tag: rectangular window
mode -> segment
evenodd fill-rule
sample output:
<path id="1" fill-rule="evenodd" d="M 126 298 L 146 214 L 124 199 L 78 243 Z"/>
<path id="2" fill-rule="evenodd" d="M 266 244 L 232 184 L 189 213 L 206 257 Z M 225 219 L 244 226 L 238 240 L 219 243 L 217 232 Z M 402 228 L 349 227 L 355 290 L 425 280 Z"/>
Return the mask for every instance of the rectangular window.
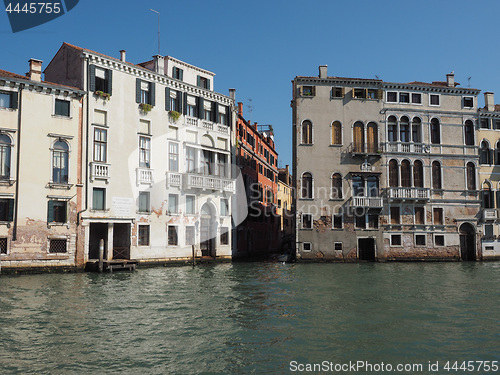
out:
<path id="1" fill-rule="evenodd" d="M 98 91 L 111 94 L 111 78 L 110 80 L 111 71 L 104 69 L 95 67 L 95 81 L 93 89 L 95 90 L 92 90 L 96 92 Z"/>
<path id="2" fill-rule="evenodd" d="M 401 244 L 401 235 L 391 235 L 391 246 L 400 246 Z"/>
<path id="3" fill-rule="evenodd" d="M 425 211 L 424 207 L 415 207 L 415 224 L 420 225 L 424 225 L 425 223 Z"/>
<path id="4" fill-rule="evenodd" d="M 8 250 L 8 241 L 7 237 L 1 237 L 0 240 L 0 254 L 7 254 Z"/>
<path id="5" fill-rule="evenodd" d="M 14 199 L 0 199 L 0 222 L 12 222 L 13 220 L 14 203 Z"/>
<path id="6" fill-rule="evenodd" d="M 334 250 L 337 251 L 341 251 L 343 250 L 343 246 L 342 242 L 334 242 Z"/>
<path id="7" fill-rule="evenodd" d="M 142 213 L 149 213 L 150 211 L 150 193 L 148 192 L 139 192 L 139 212 Z"/>
<path id="8" fill-rule="evenodd" d="M 168 245 L 171 246 L 177 246 L 178 244 L 178 237 L 177 226 L 173 226 L 169 225 L 168 228 Z"/>
<path id="9" fill-rule="evenodd" d="M 55 99 L 55 115 L 60 116 L 69 117 L 70 115 L 70 102 L 66 100 Z"/>
<path id="10" fill-rule="evenodd" d="M 379 219 L 378 215 L 374 214 L 368 214 L 368 228 L 373 229 L 377 229 L 378 227 Z"/>
<path id="11" fill-rule="evenodd" d="M 150 164 L 151 140 L 149 137 L 140 136 L 139 139 L 139 151 L 140 155 L 139 166 L 143 168 L 150 168 Z"/>
<path id="12" fill-rule="evenodd" d="M 484 129 L 488 129 L 490 128 L 489 119 L 485 118 L 482 118 L 480 121 L 480 128 Z"/>
<path id="13" fill-rule="evenodd" d="M 17 92 L 12 92 L 0 91 L 0 107 L 3 108 L 17 108 Z"/>
<path id="14" fill-rule="evenodd" d="M 353 91 L 353 98 L 366 98 L 366 89 L 362 88 L 354 88 Z"/>
<path id="15" fill-rule="evenodd" d="M 185 210 L 187 215 L 194 215 L 195 213 L 195 196 L 193 195 L 186 195 L 186 208 Z"/>
<path id="16" fill-rule="evenodd" d="M 500 130 L 500 120 L 495 120 L 494 123 L 495 125 L 494 126 L 495 130 Z"/>
<path id="17" fill-rule="evenodd" d="M 150 104 L 150 96 L 149 83 L 147 82 L 142 81 L 141 83 L 140 90 L 141 99 L 141 103 L 148 104 Z"/>
<path id="18" fill-rule="evenodd" d="M 402 103 L 410 103 L 410 95 L 409 93 L 401 92 L 399 95 L 399 102 Z"/>
<path id="19" fill-rule="evenodd" d="M 210 81 L 209 79 L 205 77 L 197 76 L 197 86 L 205 89 L 210 90 Z"/>
<path id="20" fill-rule="evenodd" d="M 229 216 L 229 203 L 228 199 L 224 198 L 221 198 L 220 203 L 221 207 L 220 208 L 220 215 L 223 216 Z"/>
<path id="21" fill-rule="evenodd" d="M 221 231 L 220 240 L 221 245 L 228 245 L 229 243 L 229 235 L 228 228 L 226 227 L 221 227 Z"/>
<path id="22" fill-rule="evenodd" d="M 172 72 L 172 76 L 174 79 L 183 80 L 183 70 L 177 67 L 173 67 Z"/>
<path id="23" fill-rule="evenodd" d="M 169 194 L 168 199 L 168 214 L 170 215 L 177 214 L 178 212 L 178 195 L 174 194 Z"/>
<path id="24" fill-rule="evenodd" d="M 434 225 L 443 225 L 443 208 L 433 208 L 434 221 Z"/>
<path id="25" fill-rule="evenodd" d="M 422 234 L 418 234 L 420 235 L 415 235 L 415 245 L 420 246 L 425 246 L 426 244 L 426 235 Z"/>
<path id="26" fill-rule="evenodd" d="M 396 103 L 397 101 L 397 92 L 387 92 L 386 97 L 386 102 L 392 103 Z"/>
<path id="27" fill-rule="evenodd" d="M 302 86 L 302 96 L 314 96 L 314 90 L 313 86 Z"/>
<path id="28" fill-rule="evenodd" d="M 196 171 L 196 149 L 191 147 L 186 147 L 186 167 L 187 173 L 195 173 Z"/>
<path id="29" fill-rule="evenodd" d="M 49 253 L 67 253 L 67 240 L 65 239 L 49 239 Z"/>
<path id="30" fill-rule="evenodd" d="M 342 229 L 343 227 L 343 215 L 341 214 L 335 214 L 337 215 L 333 215 L 333 228 L 336 229 Z"/>
<path id="31" fill-rule="evenodd" d="M 149 246 L 150 242 L 150 229 L 149 225 L 138 225 L 138 246 Z"/>
<path id="32" fill-rule="evenodd" d="M 228 173 L 227 156 L 227 155 L 219 153 L 218 156 L 218 172 L 219 176 L 223 178 L 227 177 Z"/>
<path id="33" fill-rule="evenodd" d="M 66 223 L 67 219 L 67 202 L 65 201 L 59 201 L 49 200 L 48 203 L 48 223 Z"/>
<path id="34" fill-rule="evenodd" d="M 376 89 L 367 89 L 367 98 L 370 99 L 378 99 L 378 90 Z"/>
<path id="35" fill-rule="evenodd" d="M 179 144 L 177 143 L 169 142 L 169 170 L 173 172 L 178 172 L 179 170 Z"/>
<path id="36" fill-rule="evenodd" d="M 213 166 L 214 159 L 214 155 L 212 151 L 204 150 L 203 151 L 203 174 L 208 176 L 209 175 L 214 175 Z"/>
<path id="37" fill-rule="evenodd" d="M 474 102 L 473 97 L 464 97 L 463 100 L 463 107 L 466 108 L 472 108 L 474 104 Z"/>
<path id="38" fill-rule="evenodd" d="M 492 239 L 493 235 L 493 225 L 491 224 L 488 224 L 484 225 L 484 238 L 487 239 Z"/>
<path id="39" fill-rule="evenodd" d="M 303 214 L 302 217 L 302 229 L 312 229 L 312 215 L 310 214 Z"/>
<path id="40" fill-rule="evenodd" d="M 309 242 L 304 242 L 303 245 L 303 251 L 311 251 L 312 249 L 312 244 Z"/>
<path id="41" fill-rule="evenodd" d="M 400 209 L 397 205 L 396 207 L 390 207 L 391 224 L 400 224 Z"/>
<path id="42" fill-rule="evenodd" d="M 191 117 L 195 117 L 197 116 L 196 97 L 189 95 L 188 94 L 186 101 L 186 115 Z"/>
<path id="43" fill-rule="evenodd" d="M 343 98 L 344 96 L 344 88 L 340 87 L 333 87 L 331 93 L 332 97 L 335 98 Z"/>
<path id="44" fill-rule="evenodd" d="M 106 163 L 107 159 L 107 130 L 100 128 L 94 128 L 94 161 Z"/>
<path id="45" fill-rule="evenodd" d="M 430 94 L 429 97 L 429 104 L 432 106 L 439 106 L 440 104 L 440 95 L 436 94 Z"/>
<path id="46" fill-rule="evenodd" d="M 445 246 L 445 242 L 444 235 L 436 235 L 435 234 L 434 239 L 435 246 Z"/>
<path id="47" fill-rule="evenodd" d="M 355 215 L 355 227 L 358 229 L 365 229 L 366 227 L 366 215 Z"/>
<path id="48" fill-rule="evenodd" d="M 94 187 L 93 190 L 93 195 L 92 206 L 93 210 L 98 210 L 102 211 L 106 209 L 105 202 L 105 196 L 106 190 L 103 188 L 98 188 Z"/>
<path id="49" fill-rule="evenodd" d="M 185 229 L 185 233 L 186 237 L 185 242 L 186 240 L 186 245 L 194 245 L 195 243 L 195 227 L 193 226 L 186 226 Z"/>
<path id="50" fill-rule="evenodd" d="M 411 103 L 416 104 L 422 104 L 422 94 L 420 93 L 412 93 L 411 96 Z"/>

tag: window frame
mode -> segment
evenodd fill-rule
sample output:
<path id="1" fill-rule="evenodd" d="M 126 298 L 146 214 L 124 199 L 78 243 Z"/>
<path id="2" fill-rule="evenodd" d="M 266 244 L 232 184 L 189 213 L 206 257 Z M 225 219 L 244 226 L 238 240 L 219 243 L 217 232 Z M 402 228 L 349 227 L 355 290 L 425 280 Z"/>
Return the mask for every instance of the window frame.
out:
<path id="1" fill-rule="evenodd" d="M 151 214 L 151 210 L 150 193 L 149 191 L 140 191 L 138 197 L 138 213 L 143 214 Z M 142 207 L 145 205 L 147 207 Z"/>
<path id="2" fill-rule="evenodd" d="M 303 213 L 301 219 L 301 229 L 304 230 L 312 230 L 313 228 L 313 215 L 309 213 Z M 306 220 L 306 216 L 310 218 L 308 223 Z M 309 223 L 309 227 L 306 227 L 306 224 Z"/>
<path id="3" fill-rule="evenodd" d="M 151 237 L 150 225 L 148 224 L 138 224 L 137 235 L 137 246 L 140 247 L 150 247 Z M 146 231 L 145 233 L 143 232 Z"/>
<path id="4" fill-rule="evenodd" d="M 93 150 L 93 162 L 107 163 L 107 148 L 108 140 L 107 129 L 105 128 L 94 126 L 94 137 L 93 141 L 94 145 Z M 102 135 L 103 133 L 106 139 L 102 140 Z M 98 133 L 101 136 L 97 137 Z"/>
<path id="5" fill-rule="evenodd" d="M 71 100 L 63 99 L 59 97 L 54 97 L 53 106 L 53 117 L 63 118 L 70 119 L 72 118 L 72 111 Z M 58 103 L 62 104 L 63 103 L 67 103 L 68 108 L 67 109 L 67 115 L 65 114 L 57 113 L 58 107 L 60 108 L 60 106 L 58 106 Z"/>
<path id="6" fill-rule="evenodd" d="M 70 145 L 68 141 L 61 138 L 57 138 L 53 143 L 51 149 L 51 184 L 64 185 L 68 185 L 70 180 Z M 56 145 L 59 143 L 66 145 L 66 147 L 56 148 Z M 56 170 L 58 171 L 56 174 Z"/>
<path id="7" fill-rule="evenodd" d="M 437 107 L 441 106 L 441 95 L 439 94 L 429 94 L 429 106 Z M 438 104 L 432 104 L 433 98 L 437 98 L 437 100 Z"/>
<path id="8" fill-rule="evenodd" d="M 95 211 L 106 211 L 106 188 L 100 187 L 93 187 L 92 190 L 92 210 Z M 102 193 L 102 206 L 98 207 L 96 207 L 96 201 L 95 197 L 97 191 Z"/>
<path id="9" fill-rule="evenodd" d="M 167 215 L 172 216 L 179 215 L 179 194 L 168 193 L 167 211 Z"/>
<path id="10" fill-rule="evenodd" d="M 177 225 L 168 225 L 167 228 L 167 246 L 179 246 L 179 230 L 178 232 L 179 226 Z M 175 239 L 175 241 L 172 240 Z"/>

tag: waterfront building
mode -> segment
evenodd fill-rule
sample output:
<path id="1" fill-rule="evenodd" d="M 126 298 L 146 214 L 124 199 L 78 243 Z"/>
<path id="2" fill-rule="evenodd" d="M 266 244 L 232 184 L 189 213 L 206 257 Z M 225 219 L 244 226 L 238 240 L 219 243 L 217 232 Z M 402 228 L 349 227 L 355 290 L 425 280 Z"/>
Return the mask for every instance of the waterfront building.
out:
<path id="1" fill-rule="evenodd" d="M 24 76 L 0 70 L 0 267 L 12 269 L 49 267 L 54 268 L 71 268 L 82 262 L 83 254 L 79 253 L 77 243 L 78 237 L 77 216 L 82 207 L 82 187 L 85 179 L 81 167 L 82 116 L 83 90 L 41 80 L 42 60 L 29 59 L 29 73 Z"/>
<path id="2" fill-rule="evenodd" d="M 237 239 L 234 253 L 238 257 L 247 257 L 274 252 L 279 249 L 280 241 L 280 220 L 277 214 L 276 207 L 278 188 L 278 172 L 277 168 L 278 156 L 276 152 L 272 127 L 268 125 L 260 126 L 256 123 L 252 124 L 243 117 L 243 105 L 240 101 L 238 108 L 236 129 L 237 133 L 237 156 L 236 161 L 241 173 L 247 197 L 248 209 L 248 216 L 237 228 Z"/>
<path id="3" fill-rule="evenodd" d="M 277 213 L 280 218 L 281 242 L 281 248 L 290 251 L 295 245 L 295 239 L 293 238 L 294 228 L 293 200 L 292 177 L 290 174 L 289 165 L 284 168 L 278 168 L 278 194 Z"/>
<path id="4" fill-rule="evenodd" d="M 462 260 L 483 259 L 482 251 L 478 243 L 477 217 L 480 210 L 480 199 L 477 184 L 479 158 L 475 138 L 475 128 L 477 121 L 477 98 L 479 90 L 461 87 L 455 82 L 453 73 L 447 75 L 446 81 L 432 82 L 391 83 L 376 79 L 328 77 L 326 66 L 320 66 L 318 77 L 297 76 L 293 81 L 293 172 L 294 186 L 297 190 L 296 231 L 297 255 L 298 260 L 380 261 L 389 260 Z"/>
<path id="5" fill-rule="evenodd" d="M 231 259 L 231 197 L 235 190 L 231 169 L 234 115 L 234 92 L 227 96 L 214 91 L 214 73 L 168 56 L 154 56 L 152 60 L 137 65 L 126 61 L 126 51 L 120 51 L 120 59 L 64 43 L 45 70 L 45 78 L 58 83 L 77 87 L 88 93 L 83 104 L 84 127 L 82 164 L 85 177 L 85 186 L 83 207 L 77 218 L 84 231 L 82 245 L 85 263 L 98 258 L 99 243 L 102 238 L 105 244 L 105 259 L 132 259 L 141 262 L 186 261 L 194 256 L 227 259 Z"/>

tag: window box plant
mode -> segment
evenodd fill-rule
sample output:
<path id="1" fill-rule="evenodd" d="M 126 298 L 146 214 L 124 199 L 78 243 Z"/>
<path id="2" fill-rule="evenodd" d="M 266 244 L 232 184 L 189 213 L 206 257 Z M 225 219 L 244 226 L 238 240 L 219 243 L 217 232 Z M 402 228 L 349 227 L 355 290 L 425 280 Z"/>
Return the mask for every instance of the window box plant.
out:
<path id="1" fill-rule="evenodd" d="M 141 110 L 145 113 L 149 113 L 152 109 L 154 107 L 150 104 L 146 103 L 140 103 L 139 106 Z"/>

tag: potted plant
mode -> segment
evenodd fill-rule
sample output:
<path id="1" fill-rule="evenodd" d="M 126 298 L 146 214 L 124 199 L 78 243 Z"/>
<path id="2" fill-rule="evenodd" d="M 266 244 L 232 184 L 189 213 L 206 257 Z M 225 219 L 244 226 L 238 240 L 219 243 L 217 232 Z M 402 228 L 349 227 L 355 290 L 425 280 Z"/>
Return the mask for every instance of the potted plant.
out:
<path id="1" fill-rule="evenodd" d="M 181 115 L 182 114 L 176 111 L 172 110 L 168 112 L 170 113 L 169 114 L 171 118 L 174 121 L 172 122 L 176 122 L 180 117 Z"/>
<path id="2" fill-rule="evenodd" d="M 94 92 L 95 95 L 101 97 L 101 98 L 109 100 L 111 96 L 111 94 L 110 94 L 99 90 Z"/>
<path id="3" fill-rule="evenodd" d="M 140 103 L 139 106 L 141 110 L 145 113 L 147 113 L 151 111 L 153 107 L 151 104 L 144 103 Z"/>

